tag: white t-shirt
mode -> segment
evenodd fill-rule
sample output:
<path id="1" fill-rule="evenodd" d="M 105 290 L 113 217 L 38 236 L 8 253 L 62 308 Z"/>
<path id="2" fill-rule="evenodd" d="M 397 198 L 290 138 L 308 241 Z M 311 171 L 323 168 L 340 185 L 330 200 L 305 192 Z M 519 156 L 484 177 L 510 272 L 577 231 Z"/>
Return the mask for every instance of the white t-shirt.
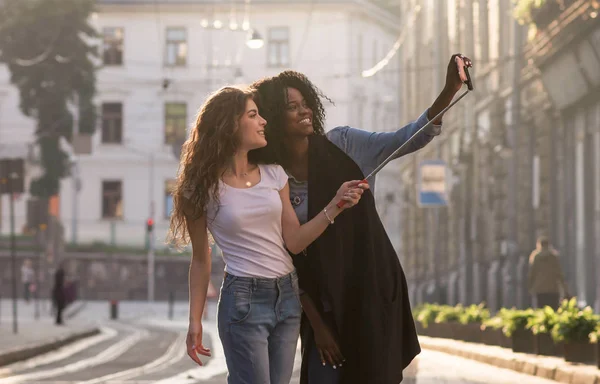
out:
<path id="1" fill-rule="evenodd" d="M 280 165 L 259 165 L 261 178 L 260 182 L 249 188 L 234 188 L 220 181 L 220 200 L 218 210 L 216 205 L 212 200 L 207 207 L 207 225 L 217 244 L 222 249 L 225 266 L 225 271 L 232 275 L 242 277 L 259 277 L 274 278 L 283 276 L 290 273 L 294 270 L 294 265 L 284 245 L 282 233 L 282 204 L 279 191 L 285 187 L 289 177 Z"/>

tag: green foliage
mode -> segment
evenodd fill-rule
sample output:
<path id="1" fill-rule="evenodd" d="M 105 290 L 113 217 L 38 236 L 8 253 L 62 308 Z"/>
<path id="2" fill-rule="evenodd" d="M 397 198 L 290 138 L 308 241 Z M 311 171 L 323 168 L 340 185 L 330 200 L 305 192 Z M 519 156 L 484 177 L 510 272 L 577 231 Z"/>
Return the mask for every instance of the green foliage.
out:
<path id="1" fill-rule="evenodd" d="M 534 310 L 534 316 L 528 320 L 526 328 L 531 330 L 533 334 L 550 334 L 553 328 L 558 320 L 558 316 L 556 312 L 551 307 L 547 306 L 542 309 Z"/>
<path id="2" fill-rule="evenodd" d="M 552 337 L 557 342 L 581 342 L 590 341 L 590 334 L 598 329 L 598 325 L 600 322 L 600 316 L 594 313 L 591 307 L 587 307 L 582 310 L 578 307 L 576 297 L 569 300 L 564 300 L 557 312 L 557 321 L 552 330 Z"/>
<path id="3" fill-rule="evenodd" d="M 439 313 L 437 315 L 435 319 L 435 323 L 439 323 L 458 322 L 464 310 L 464 308 L 460 304 L 456 306 L 451 306 L 445 305 L 440 307 Z"/>
<path id="4" fill-rule="evenodd" d="M 589 334 L 589 338 L 591 343 L 598 343 L 598 342 L 600 338 L 600 323 L 599 323 L 594 331 Z"/>
<path id="5" fill-rule="evenodd" d="M 426 329 L 430 323 L 433 323 L 441 309 L 439 305 L 435 304 L 422 304 L 419 308 L 415 309 L 414 315 L 415 319 L 423 325 Z"/>
<path id="6" fill-rule="evenodd" d="M 532 10 L 541 8 L 548 0 L 513 0 L 514 6 L 513 11 L 513 15 L 518 22 L 522 25 L 529 24 L 533 23 L 532 16 Z"/>
<path id="7" fill-rule="evenodd" d="M 95 0 L 7 0 L 0 3 L 0 62 L 5 63 L 11 72 L 11 82 L 20 90 L 20 110 L 27 116 L 37 120 L 37 130 L 44 173 L 40 178 L 32 181 L 30 192 L 35 196 L 48 197 L 58 192 L 60 178 L 68 175 L 66 157 L 59 145 L 60 136 L 71 141 L 74 121 L 68 104 L 79 103 L 79 133 L 93 133 L 96 120 L 96 114 L 92 102 L 95 92 L 95 69 L 92 57 L 97 56 L 96 49 L 88 42 L 97 35 L 95 31 L 87 22 L 93 10 Z"/>
<path id="8" fill-rule="evenodd" d="M 511 337 L 516 330 L 521 329 L 525 329 L 530 319 L 535 316 L 534 309 L 529 309 L 523 310 L 502 308 L 499 312 L 498 316 L 502 321 L 502 331 L 507 337 Z"/>
<path id="9" fill-rule="evenodd" d="M 477 305 L 473 304 L 466 308 L 464 310 L 460 315 L 459 322 L 463 324 L 482 323 L 490 318 L 490 313 L 483 303 Z"/>

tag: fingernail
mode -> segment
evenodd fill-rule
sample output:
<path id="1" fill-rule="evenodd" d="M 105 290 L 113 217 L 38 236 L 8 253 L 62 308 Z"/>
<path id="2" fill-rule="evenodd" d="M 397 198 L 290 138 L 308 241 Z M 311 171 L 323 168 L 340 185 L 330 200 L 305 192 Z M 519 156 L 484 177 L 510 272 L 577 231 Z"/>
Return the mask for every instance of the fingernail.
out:
<path id="1" fill-rule="evenodd" d="M 324 362 L 321 364 L 324 366 L 326 366 L 326 363 Z"/>
<path id="2" fill-rule="evenodd" d="M 340 363 L 339 366 L 342 367 L 342 363 Z"/>
<path id="3" fill-rule="evenodd" d="M 336 364 L 335 366 L 334 364 L 333 369 L 337 369 Z"/>

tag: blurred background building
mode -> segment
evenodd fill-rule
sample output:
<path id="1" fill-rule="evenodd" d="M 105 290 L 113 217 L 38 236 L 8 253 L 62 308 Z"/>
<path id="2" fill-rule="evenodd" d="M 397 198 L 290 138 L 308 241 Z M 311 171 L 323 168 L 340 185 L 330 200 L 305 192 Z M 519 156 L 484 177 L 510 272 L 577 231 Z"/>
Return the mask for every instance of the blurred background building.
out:
<path id="1" fill-rule="evenodd" d="M 98 0 L 92 23 L 101 35 L 98 43 L 102 61 L 98 76 L 98 128 L 92 136 L 76 133 L 71 148 L 75 176 L 63 180 L 60 193 L 51 204 L 65 226 L 66 241 L 141 246 L 146 243 L 146 220 L 153 219 L 158 248 L 165 238 L 172 203 L 170 192 L 178 167 L 179 152 L 199 108 L 209 93 L 227 84 L 249 83 L 264 76 L 273 75 L 285 69 L 295 69 L 304 73 L 334 101 L 335 105 L 328 105 L 327 127 L 350 125 L 369 130 L 393 130 L 411 117 L 401 117 L 399 108 L 401 92 L 398 55 L 376 76 L 364 79 L 360 72 L 375 65 L 393 45 L 400 30 L 397 14 L 388 12 L 394 5 L 363 1 L 247 1 Z M 34 121 L 24 118 L 18 108 L 18 91 L 8 82 L 9 74 L 5 67 L 0 67 L 0 141 L 3 146 L 18 146 L 28 158 L 28 175 L 35 175 Z M 27 194 L 17 201 L 17 229 L 25 226 Z M 8 232 L 8 209 L 2 209 L 1 232 Z M 399 229 L 395 220 L 396 242 L 399 247 Z M 381 187 L 383 195 L 391 188 Z M 7 196 L 1 205 L 7 207 Z"/>
<path id="2" fill-rule="evenodd" d="M 427 10 L 421 18 L 404 48 L 403 69 L 420 68 L 424 75 L 405 77 L 403 115 L 412 115 L 427 105 L 439 87 L 444 61 L 450 52 L 459 51 L 473 59 L 475 92 L 454 108 L 444 119 L 444 133 L 436 142 L 405 161 L 402 168 L 403 203 L 402 250 L 400 254 L 409 275 L 412 298 L 415 302 L 472 303 L 486 302 L 492 308 L 530 305 L 526 282 L 528 257 L 539 235 L 548 235 L 560 254 L 572 295 L 577 296 L 581 303 L 600 307 L 600 238 L 600 70 L 600 37 L 599 2 L 594 0 L 547 0 L 537 9 L 531 1 L 517 1 L 515 9 L 512 0 L 449 0 L 443 2 L 421 1 L 403 1 L 403 13 L 417 4 Z M 422 161 L 441 158 L 448 166 L 448 204 L 435 208 L 420 206 L 418 185 Z"/>

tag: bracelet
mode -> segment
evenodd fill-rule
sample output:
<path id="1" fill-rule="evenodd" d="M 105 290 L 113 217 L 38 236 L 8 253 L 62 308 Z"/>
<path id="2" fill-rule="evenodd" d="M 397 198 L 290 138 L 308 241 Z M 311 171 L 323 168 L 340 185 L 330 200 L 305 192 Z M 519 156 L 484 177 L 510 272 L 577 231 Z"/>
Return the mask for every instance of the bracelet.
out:
<path id="1" fill-rule="evenodd" d="M 330 224 L 334 224 L 334 220 L 331 219 L 327 212 L 327 210 L 325 207 L 323 210 L 325 216 L 330 223 Z"/>

